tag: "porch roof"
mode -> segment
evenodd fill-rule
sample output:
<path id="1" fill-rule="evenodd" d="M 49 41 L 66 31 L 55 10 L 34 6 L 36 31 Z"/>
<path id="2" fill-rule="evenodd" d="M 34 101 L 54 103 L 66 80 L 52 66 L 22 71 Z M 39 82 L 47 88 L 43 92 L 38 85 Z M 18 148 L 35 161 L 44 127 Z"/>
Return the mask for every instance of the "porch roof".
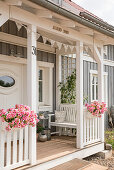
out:
<path id="1" fill-rule="evenodd" d="M 67 1 L 69 0 L 64 0 L 68 3 L 80 10 L 80 13 L 78 14 L 68 10 L 69 9 L 65 8 L 59 6 L 54 3 L 51 2 L 47 0 L 38 0 L 40 1 L 35 0 L 31 0 L 31 2 L 32 2 L 43 7 L 48 9 L 56 13 L 68 18 L 77 22 L 83 25 L 95 30 L 108 36 L 112 38 L 114 38 L 114 28 L 111 24 L 110 26 L 107 22 L 105 22 L 96 16 L 85 10 L 79 6 L 72 2 Z"/>

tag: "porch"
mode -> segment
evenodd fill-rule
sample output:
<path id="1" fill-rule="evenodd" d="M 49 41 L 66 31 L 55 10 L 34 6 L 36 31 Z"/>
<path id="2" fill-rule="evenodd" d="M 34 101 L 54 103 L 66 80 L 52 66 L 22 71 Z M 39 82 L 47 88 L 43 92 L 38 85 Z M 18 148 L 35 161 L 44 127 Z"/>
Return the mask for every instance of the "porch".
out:
<path id="1" fill-rule="evenodd" d="M 36 163 L 32 165 L 29 164 L 15 169 L 21 170 L 25 170 L 28 168 L 33 168 L 37 167 L 40 170 L 44 169 L 44 170 L 52 168 L 58 165 L 60 165 L 68 161 L 73 160 L 76 158 L 81 159 L 93 154 L 97 153 L 98 151 L 103 149 L 104 148 L 104 144 L 100 142 L 97 142 L 92 145 L 90 145 L 84 148 L 85 149 L 80 149 L 76 148 L 76 139 L 75 137 L 63 136 L 58 136 L 54 135 L 53 137 L 52 135 L 51 141 L 43 142 L 37 142 L 37 158 Z M 81 162 L 80 166 L 84 165 L 83 164 L 83 162 Z M 37 137 L 36 140 L 37 141 Z"/>

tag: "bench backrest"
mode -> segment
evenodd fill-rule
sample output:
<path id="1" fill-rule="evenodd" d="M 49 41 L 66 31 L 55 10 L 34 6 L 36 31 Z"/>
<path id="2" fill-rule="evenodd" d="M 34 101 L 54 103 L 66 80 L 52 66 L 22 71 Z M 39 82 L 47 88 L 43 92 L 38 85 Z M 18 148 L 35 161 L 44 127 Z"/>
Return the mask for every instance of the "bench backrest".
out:
<path id="1" fill-rule="evenodd" d="M 67 122 L 76 123 L 76 117 L 77 113 L 76 108 L 76 104 L 61 104 L 60 107 L 60 111 L 66 111 L 66 120 Z"/>

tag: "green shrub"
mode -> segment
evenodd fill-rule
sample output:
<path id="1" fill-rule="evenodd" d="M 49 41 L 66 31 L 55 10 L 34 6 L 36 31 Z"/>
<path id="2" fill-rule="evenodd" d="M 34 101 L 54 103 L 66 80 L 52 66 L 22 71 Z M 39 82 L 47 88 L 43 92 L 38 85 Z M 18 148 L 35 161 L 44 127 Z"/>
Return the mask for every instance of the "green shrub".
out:
<path id="1" fill-rule="evenodd" d="M 110 130 L 106 130 L 105 133 L 105 142 L 112 145 L 113 150 L 114 148 L 114 129 Z"/>

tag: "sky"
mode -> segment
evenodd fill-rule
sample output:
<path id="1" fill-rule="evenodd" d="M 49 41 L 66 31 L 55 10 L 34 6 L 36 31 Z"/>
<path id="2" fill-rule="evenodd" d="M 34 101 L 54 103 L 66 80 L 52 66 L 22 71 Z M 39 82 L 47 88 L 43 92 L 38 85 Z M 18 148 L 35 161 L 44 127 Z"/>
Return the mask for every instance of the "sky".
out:
<path id="1" fill-rule="evenodd" d="M 79 5 L 87 10 L 88 10 L 102 19 L 110 24 L 114 26 L 114 0 L 71 0 L 73 1 Z"/>

